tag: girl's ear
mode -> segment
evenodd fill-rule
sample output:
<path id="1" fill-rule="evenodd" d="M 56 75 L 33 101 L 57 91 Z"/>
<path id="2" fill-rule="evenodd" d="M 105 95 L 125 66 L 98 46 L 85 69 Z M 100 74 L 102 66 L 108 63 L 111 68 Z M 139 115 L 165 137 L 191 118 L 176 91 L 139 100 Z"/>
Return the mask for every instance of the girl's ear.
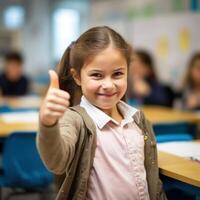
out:
<path id="1" fill-rule="evenodd" d="M 81 79 L 79 74 L 73 67 L 72 69 L 71 67 L 70 72 L 74 80 L 78 86 L 81 86 Z"/>

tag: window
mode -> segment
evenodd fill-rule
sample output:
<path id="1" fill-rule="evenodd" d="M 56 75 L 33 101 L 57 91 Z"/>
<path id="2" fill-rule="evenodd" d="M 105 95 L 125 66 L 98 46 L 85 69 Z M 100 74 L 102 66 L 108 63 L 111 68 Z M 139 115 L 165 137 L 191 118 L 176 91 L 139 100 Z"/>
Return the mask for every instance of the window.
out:
<path id="1" fill-rule="evenodd" d="M 79 13 L 77 10 L 70 9 L 66 9 L 60 8 L 55 11 L 53 15 L 53 32 L 54 42 L 53 40 L 54 51 L 53 55 L 55 60 L 59 60 L 62 55 L 63 54 L 65 49 L 69 46 L 72 41 L 76 40 L 79 34 L 79 23 L 80 18 Z"/>
<path id="2" fill-rule="evenodd" d="M 14 5 L 16 6 L 10 6 L 6 9 L 5 10 L 3 14 L 3 18 L 5 26 L 8 28 L 16 28 L 21 27 L 24 23 L 25 10 L 24 9 L 22 6 Z"/>

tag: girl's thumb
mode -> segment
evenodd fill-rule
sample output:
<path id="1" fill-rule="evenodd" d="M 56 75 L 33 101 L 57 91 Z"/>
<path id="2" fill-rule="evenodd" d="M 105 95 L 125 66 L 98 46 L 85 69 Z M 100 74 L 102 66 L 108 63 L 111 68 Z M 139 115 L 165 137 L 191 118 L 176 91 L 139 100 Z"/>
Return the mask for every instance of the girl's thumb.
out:
<path id="1" fill-rule="evenodd" d="M 55 88 L 59 89 L 59 79 L 57 73 L 53 70 L 49 70 L 50 82 L 50 88 Z"/>

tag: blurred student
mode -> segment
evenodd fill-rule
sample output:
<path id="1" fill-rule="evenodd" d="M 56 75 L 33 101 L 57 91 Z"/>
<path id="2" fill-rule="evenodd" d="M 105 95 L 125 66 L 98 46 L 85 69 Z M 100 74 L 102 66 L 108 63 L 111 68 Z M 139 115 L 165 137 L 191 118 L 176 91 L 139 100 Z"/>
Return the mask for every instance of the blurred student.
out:
<path id="1" fill-rule="evenodd" d="M 21 54 L 17 52 L 9 52 L 5 57 L 5 61 L 4 70 L 0 75 L 0 94 L 3 96 L 13 96 L 26 95 L 29 91 L 29 82 L 28 78 L 24 75 L 23 74 L 23 58 Z"/>
<path id="2" fill-rule="evenodd" d="M 191 58 L 188 65 L 186 73 L 185 78 L 183 85 L 182 96 L 182 108 L 188 110 L 200 110 L 200 52 L 196 52 Z"/>
<path id="3" fill-rule="evenodd" d="M 159 82 L 156 74 L 153 60 L 151 56 L 147 51 L 141 50 L 136 50 L 134 53 L 132 60 L 132 64 L 130 65 L 129 80 L 129 90 L 128 97 L 130 105 L 132 101 L 137 103 L 135 104 L 150 105 L 158 105 L 167 106 L 171 107 L 173 103 L 173 92 L 169 86 L 164 85 Z"/>

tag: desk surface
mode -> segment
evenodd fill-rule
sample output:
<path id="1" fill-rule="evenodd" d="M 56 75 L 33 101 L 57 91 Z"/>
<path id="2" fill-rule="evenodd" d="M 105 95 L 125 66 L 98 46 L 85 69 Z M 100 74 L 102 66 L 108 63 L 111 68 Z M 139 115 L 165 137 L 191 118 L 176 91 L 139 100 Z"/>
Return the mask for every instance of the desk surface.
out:
<path id="1" fill-rule="evenodd" d="M 14 123 L 7 123 L 3 121 L 1 117 L 0 118 L 0 137 L 7 137 L 10 133 L 18 131 L 37 131 L 38 129 L 38 123 L 34 122 L 30 123 L 18 123 L 20 122 Z"/>
<path id="2" fill-rule="evenodd" d="M 185 158 L 170 154 L 165 152 L 159 151 L 158 154 L 158 160 L 160 171 L 160 173 L 167 176 L 189 184 L 195 186 L 200 187 L 200 163 Z"/>
<path id="3" fill-rule="evenodd" d="M 41 104 L 42 100 L 40 97 L 34 96 L 24 96 L 22 97 L 6 97 L 0 98 L 0 106 L 5 106 L 5 105 L 15 109 L 16 108 L 39 108 Z"/>
<path id="4" fill-rule="evenodd" d="M 145 106 L 140 109 L 145 112 L 144 113 L 148 120 L 152 122 L 153 124 L 160 123 L 170 123 L 183 122 L 196 123 L 200 123 L 200 115 L 194 113 L 175 110 L 169 108 L 157 106 Z"/>
<path id="5" fill-rule="evenodd" d="M 37 108 L 38 109 L 40 107 L 42 100 L 40 97 L 34 96 L 24 96 L 22 97 L 8 97 L 0 98 L 0 106 L 8 106 L 14 109 L 23 108 L 28 108 L 33 109 Z M 38 129 L 38 123 L 34 122 L 28 123 L 21 122 L 9 123 L 5 122 L 0 115 L 0 137 L 5 137 L 11 133 L 17 131 L 37 131 Z"/>
<path id="6" fill-rule="evenodd" d="M 181 122 L 183 121 L 192 123 L 196 123 L 200 122 L 200 116 L 196 114 L 186 112 L 176 111 L 169 108 L 165 108 L 156 106 L 146 106 L 142 108 L 146 116 L 153 124 L 158 123 L 168 123 Z M 14 131 L 18 131 L 37 130 L 38 123 L 16 123 L 8 124 L 4 122 L 3 121 L 0 115 L 0 137 L 4 137 Z M 36 97 L 32 97 L 28 96 L 30 97 L 23 97 L 12 99 L 14 98 L 5 98 L 0 100 L 0 106 L 4 100 L 10 107 L 17 108 L 28 107 L 32 107 L 39 108 L 41 104 L 41 98 Z"/>

